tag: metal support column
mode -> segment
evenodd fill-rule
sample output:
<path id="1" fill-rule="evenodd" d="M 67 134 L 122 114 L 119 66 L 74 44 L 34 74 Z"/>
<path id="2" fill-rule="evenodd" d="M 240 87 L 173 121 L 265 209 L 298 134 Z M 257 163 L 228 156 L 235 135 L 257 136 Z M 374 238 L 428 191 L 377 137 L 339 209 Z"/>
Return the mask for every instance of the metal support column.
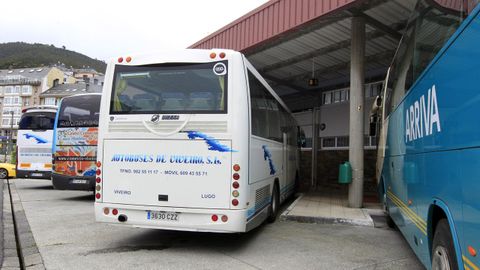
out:
<path id="1" fill-rule="evenodd" d="M 363 203 L 364 164 L 364 75 L 365 36 L 365 19 L 361 17 L 353 17 L 351 25 L 351 60 L 350 83 L 350 109 L 349 142 L 349 161 L 352 167 L 352 182 L 349 187 L 349 192 L 348 197 L 349 207 L 356 208 L 362 207 Z"/>
<path id="2" fill-rule="evenodd" d="M 311 168 L 311 190 L 316 190 L 317 186 L 317 163 L 318 149 L 320 149 L 319 144 L 318 135 L 318 125 L 319 119 L 318 115 L 320 110 L 319 108 L 314 108 L 312 114 L 312 159 Z"/>

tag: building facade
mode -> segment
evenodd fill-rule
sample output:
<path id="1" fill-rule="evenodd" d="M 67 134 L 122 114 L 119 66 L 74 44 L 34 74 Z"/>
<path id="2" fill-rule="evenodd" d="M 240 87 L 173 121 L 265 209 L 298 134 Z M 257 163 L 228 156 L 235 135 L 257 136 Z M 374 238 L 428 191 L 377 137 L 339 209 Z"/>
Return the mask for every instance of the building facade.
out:
<path id="1" fill-rule="evenodd" d="M 103 85 L 97 84 L 74 83 L 76 84 L 63 84 L 57 85 L 40 94 L 40 105 L 58 105 L 61 99 L 65 97 L 77 94 L 94 93 L 101 93 Z"/>
<path id="2" fill-rule="evenodd" d="M 0 136 L 9 136 L 12 129 L 13 133 L 13 137 L 15 140 L 19 122 L 23 109 L 27 107 L 41 104 L 40 101 L 40 94 L 51 88 L 64 82 L 64 78 L 65 74 L 59 69 L 55 67 L 38 67 L 34 68 L 24 68 L 0 70 Z"/>

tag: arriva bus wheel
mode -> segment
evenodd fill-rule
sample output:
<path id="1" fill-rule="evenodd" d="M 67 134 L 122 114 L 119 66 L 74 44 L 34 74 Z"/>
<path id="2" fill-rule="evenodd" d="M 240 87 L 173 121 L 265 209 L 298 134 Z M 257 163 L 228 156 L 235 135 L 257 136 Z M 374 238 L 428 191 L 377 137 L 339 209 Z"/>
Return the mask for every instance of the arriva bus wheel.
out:
<path id="1" fill-rule="evenodd" d="M 396 225 L 393 220 L 390 214 L 390 212 L 387 203 L 387 197 L 385 193 L 384 192 L 383 199 L 383 205 L 384 211 L 386 218 L 386 223 L 389 228 L 396 229 Z"/>
<path id="2" fill-rule="evenodd" d="M 273 223 L 276 219 L 278 213 L 279 205 L 279 190 L 278 185 L 279 184 L 275 183 L 272 192 L 272 196 L 271 203 L 269 209 L 269 214 L 267 218 L 267 220 L 269 223 Z"/>
<path id="3" fill-rule="evenodd" d="M 434 235 L 432 247 L 432 270 L 458 270 L 458 267 L 455 253 L 453 243 L 453 241 L 447 219 L 443 219 L 438 222 Z"/>
<path id="4" fill-rule="evenodd" d="M 391 216 L 387 207 L 386 214 L 386 223 L 389 228 L 393 229 L 397 229 L 396 225 Z"/>
<path id="5" fill-rule="evenodd" d="M 8 171 L 6 169 L 2 168 L 0 168 L 0 179 L 4 179 L 8 178 Z"/>

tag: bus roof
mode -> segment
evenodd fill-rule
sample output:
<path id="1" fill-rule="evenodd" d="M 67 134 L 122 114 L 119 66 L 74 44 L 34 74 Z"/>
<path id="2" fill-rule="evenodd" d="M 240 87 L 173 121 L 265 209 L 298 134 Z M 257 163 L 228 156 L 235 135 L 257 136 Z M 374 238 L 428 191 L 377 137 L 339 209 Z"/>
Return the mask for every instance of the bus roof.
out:
<path id="1" fill-rule="evenodd" d="M 46 111 L 56 112 L 58 109 L 58 107 L 53 105 L 36 105 L 34 106 L 28 107 L 23 109 L 22 112 L 23 113 L 31 112 Z"/>

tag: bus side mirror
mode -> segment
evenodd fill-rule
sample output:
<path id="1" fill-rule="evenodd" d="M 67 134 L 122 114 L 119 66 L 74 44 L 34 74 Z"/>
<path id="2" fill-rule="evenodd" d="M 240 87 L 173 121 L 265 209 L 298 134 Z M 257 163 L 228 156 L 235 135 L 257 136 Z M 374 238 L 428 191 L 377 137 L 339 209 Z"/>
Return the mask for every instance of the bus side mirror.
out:
<path id="1" fill-rule="evenodd" d="M 370 121 L 369 132 L 369 136 L 374 137 L 377 135 L 377 130 L 379 119 L 379 112 L 382 105 L 382 98 L 379 96 L 378 95 L 372 105 L 372 107 L 370 113 Z"/>
<path id="2" fill-rule="evenodd" d="M 298 128 L 298 136 L 297 140 L 298 138 L 297 144 L 299 148 L 302 147 L 306 147 L 306 140 L 304 131 L 299 127 Z"/>
<path id="3" fill-rule="evenodd" d="M 378 117 L 376 116 L 371 116 L 370 118 L 369 135 L 369 136 L 374 137 L 377 135 L 377 129 Z"/>

